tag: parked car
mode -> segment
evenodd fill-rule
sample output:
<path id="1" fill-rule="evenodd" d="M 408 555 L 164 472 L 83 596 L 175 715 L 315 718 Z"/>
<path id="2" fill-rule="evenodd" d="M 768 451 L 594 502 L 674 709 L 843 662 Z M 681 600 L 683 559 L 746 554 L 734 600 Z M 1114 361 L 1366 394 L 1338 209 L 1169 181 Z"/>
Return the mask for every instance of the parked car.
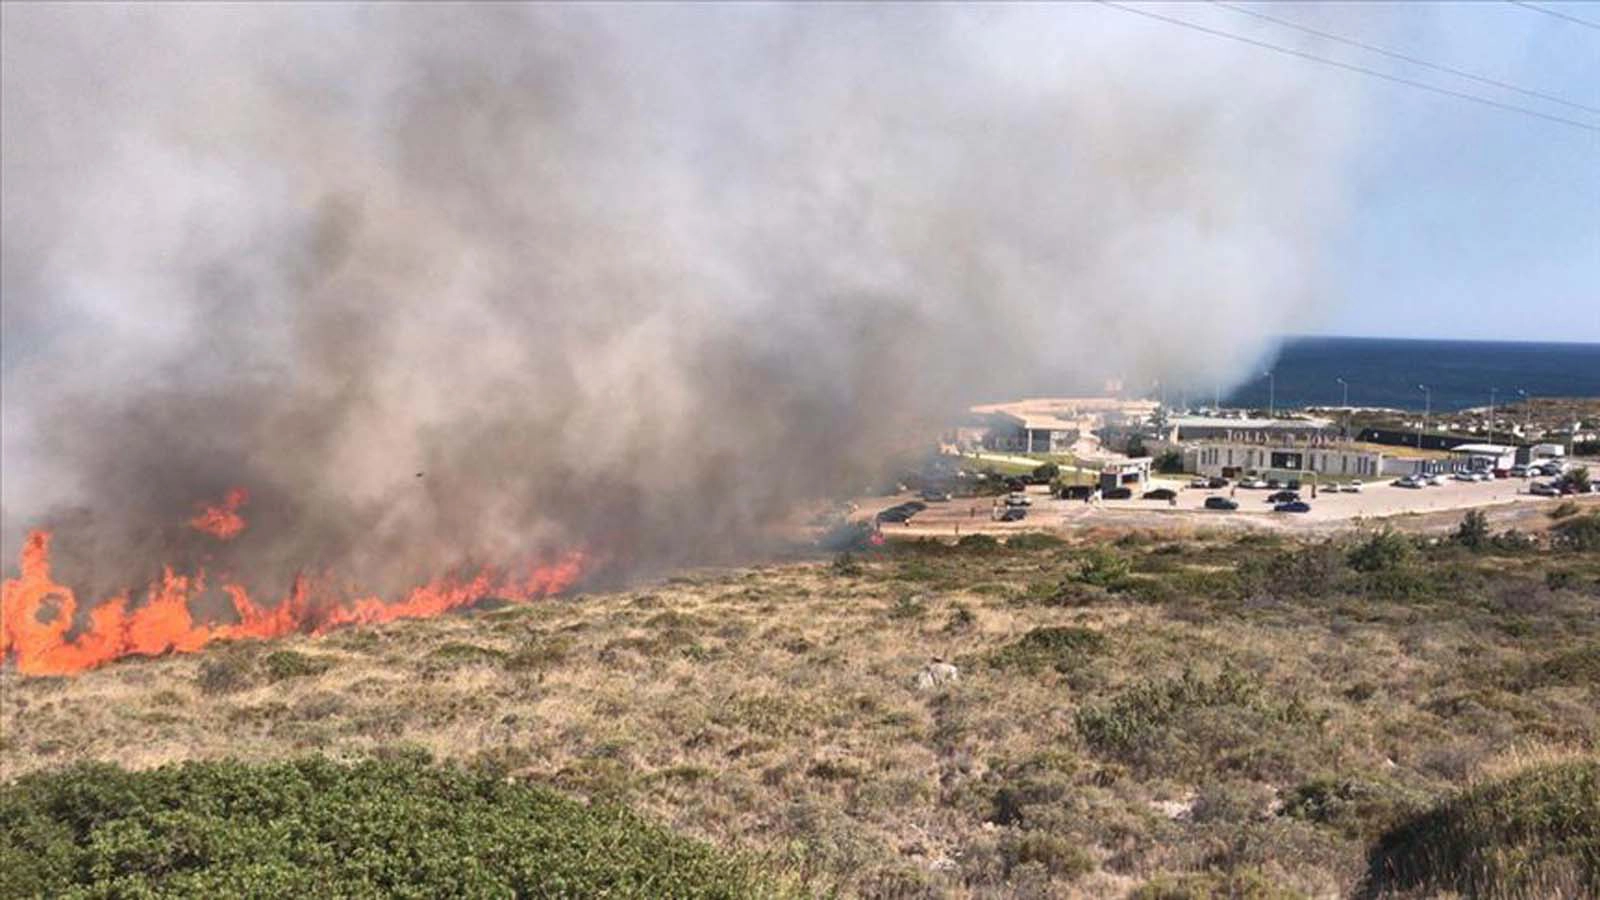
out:
<path id="1" fill-rule="evenodd" d="M 1305 501 L 1297 501 L 1281 503 L 1274 506 L 1274 512 L 1305 513 L 1311 511 L 1311 506 Z"/>
<path id="2" fill-rule="evenodd" d="M 1530 473 L 1530 469 L 1527 465 L 1521 464 L 1516 464 L 1509 470 L 1512 477 L 1524 478 L 1528 477 Z"/>
<path id="3" fill-rule="evenodd" d="M 1215 510 L 1237 510 L 1239 506 L 1237 502 L 1228 498 L 1219 496 L 1212 496 L 1205 499 L 1203 508 Z"/>
<path id="4" fill-rule="evenodd" d="M 1247 478 L 1239 483 L 1239 487 L 1250 489 L 1264 489 L 1269 486 L 1268 482 L 1259 478 Z"/>
<path id="5" fill-rule="evenodd" d="M 1124 487 L 1118 487 L 1104 491 L 1102 495 L 1104 499 L 1111 499 L 1116 500 L 1132 498 L 1132 489 Z"/>
<path id="6" fill-rule="evenodd" d="M 951 493 L 930 489 L 926 489 L 919 494 L 921 500 L 931 502 L 947 502 L 951 500 Z"/>
<path id="7" fill-rule="evenodd" d="M 1266 480 L 1265 486 L 1269 489 L 1277 490 L 1283 487 L 1283 482 L 1279 479 L 1271 478 Z"/>
<path id="8" fill-rule="evenodd" d="M 995 515 L 995 520 L 1003 522 L 1021 521 L 1025 519 L 1027 515 L 1027 509 L 1019 507 L 1009 507 L 999 510 Z"/>
<path id="9" fill-rule="evenodd" d="M 1280 490 L 1268 496 L 1265 501 L 1272 503 L 1289 503 L 1301 500 L 1299 493 L 1291 490 Z"/>
<path id="10" fill-rule="evenodd" d="M 1031 506 L 1032 500 L 1024 494 L 1019 492 L 1015 492 L 1006 496 L 1005 501 L 1005 505 L 1009 507 L 1020 507 Z"/>
<path id="11" fill-rule="evenodd" d="M 1207 487 L 1214 490 L 1227 487 L 1230 483 L 1228 479 L 1220 476 L 1216 476 L 1209 479 Z"/>
<path id="12" fill-rule="evenodd" d="M 1176 492 L 1170 489 L 1164 488 L 1158 488 L 1144 493 L 1141 499 L 1150 500 L 1155 500 L 1170 501 L 1176 497 Z"/>
<path id="13" fill-rule="evenodd" d="M 1399 478 L 1392 482 L 1394 486 L 1411 489 L 1419 489 L 1423 486 L 1423 482 L 1416 477 L 1407 475 Z"/>
<path id="14" fill-rule="evenodd" d="M 1062 499 L 1085 500 L 1090 497 L 1095 489 L 1093 485 L 1064 485 L 1061 489 L 1060 495 Z"/>
<path id="15" fill-rule="evenodd" d="M 1442 486 L 1446 484 L 1448 480 L 1446 476 L 1442 473 L 1433 473 L 1427 477 L 1425 483 L 1429 486 Z"/>
<path id="16" fill-rule="evenodd" d="M 1203 477 L 1196 477 L 1191 479 L 1188 486 L 1192 488 L 1208 488 L 1210 483 L 1208 478 Z"/>
<path id="17" fill-rule="evenodd" d="M 1363 489 L 1364 483 L 1358 479 L 1349 482 L 1341 486 L 1339 490 L 1346 493 L 1360 493 Z"/>
<path id="18" fill-rule="evenodd" d="M 1541 496 L 1557 496 L 1561 493 L 1559 489 L 1552 484 L 1545 482 L 1535 482 L 1529 485 L 1529 493 Z"/>

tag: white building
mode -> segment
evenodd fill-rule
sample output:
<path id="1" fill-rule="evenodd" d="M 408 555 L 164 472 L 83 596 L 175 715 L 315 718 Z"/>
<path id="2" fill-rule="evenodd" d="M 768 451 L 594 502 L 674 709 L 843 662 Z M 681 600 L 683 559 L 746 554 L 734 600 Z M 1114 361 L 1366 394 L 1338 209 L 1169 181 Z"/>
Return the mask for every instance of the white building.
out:
<path id="1" fill-rule="evenodd" d="M 1208 476 L 1237 477 L 1248 473 L 1299 476 L 1312 472 L 1326 479 L 1376 479 L 1384 473 L 1384 457 L 1381 452 L 1332 446 L 1206 442 L 1184 448 L 1184 470 Z"/>
<path id="2" fill-rule="evenodd" d="M 1481 443 L 1477 444 L 1463 444 L 1450 448 L 1449 453 L 1458 468 L 1475 471 L 1509 470 L 1515 463 L 1517 450 L 1516 446 Z"/>

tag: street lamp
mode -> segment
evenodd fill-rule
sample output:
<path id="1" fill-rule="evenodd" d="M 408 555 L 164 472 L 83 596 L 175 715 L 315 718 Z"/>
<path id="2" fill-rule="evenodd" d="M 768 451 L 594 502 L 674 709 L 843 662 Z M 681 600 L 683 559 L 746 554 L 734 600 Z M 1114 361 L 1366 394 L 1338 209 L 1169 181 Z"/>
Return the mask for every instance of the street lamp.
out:
<path id="1" fill-rule="evenodd" d="M 1424 392 L 1425 396 L 1425 408 L 1424 415 L 1419 425 L 1417 436 L 1417 447 L 1420 451 L 1422 447 L 1423 431 L 1425 430 L 1429 416 L 1431 412 L 1431 391 L 1428 386 L 1419 384 L 1418 388 Z"/>
<path id="2" fill-rule="evenodd" d="M 1269 418 L 1275 418 L 1275 373 L 1271 370 L 1262 373 L 1269 381 Z"/>
<path id="3" fill-rule="evenodd" d="M 1516 393 L 1521 397 L 1524 405 L 1525 420 L 1524 425 L 1524 431 L 1522 437 L 1523 441 L 1528 441 L 1528 432 L 1531 425 L 1530 417 L 1531 413 L 1526 391 L 1522 389 L 1517 389 Z"/>

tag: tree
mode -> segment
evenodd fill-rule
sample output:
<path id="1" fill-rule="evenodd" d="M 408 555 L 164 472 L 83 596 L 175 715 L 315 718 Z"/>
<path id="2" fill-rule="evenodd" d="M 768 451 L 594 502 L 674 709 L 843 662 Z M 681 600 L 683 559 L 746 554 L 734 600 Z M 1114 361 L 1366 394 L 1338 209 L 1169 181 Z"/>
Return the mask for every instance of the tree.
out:
<path id="1" fill-rule="evenodd" d="M 1587 467 L 1579 466 L 1570 471 L 1566 476 L 1567 483 L 1571 485 L 1580 493 L 1588 493 L 1591 488 L 1591 477 Z"/>
<path id="2" fill-rule="evenodd" d="M 1480 510 L 1474 509 L 1467 512 L 1457 529 L 1454 538 L 1457 543 L 1474 550 L 1481 548 L 1489 541 L 1489 530 L 1486 515 Z"/>
<path id="3" fill-rule="evenodd" d="M 1177 450 L 1166 450 L 1155 460 L 1155 467 L 1158 472 L 1171 474 L 1183 472 L 1183 462 L 1182 453 Z"/>
<path id="4" fill-rule="evenodd" d="M 1045 462 L 1033 470 L 1032 475 L 1036 482 L 1048 482 L 1054 479 L 1059 475 L 1060 468 L 1055 462 Z"/>

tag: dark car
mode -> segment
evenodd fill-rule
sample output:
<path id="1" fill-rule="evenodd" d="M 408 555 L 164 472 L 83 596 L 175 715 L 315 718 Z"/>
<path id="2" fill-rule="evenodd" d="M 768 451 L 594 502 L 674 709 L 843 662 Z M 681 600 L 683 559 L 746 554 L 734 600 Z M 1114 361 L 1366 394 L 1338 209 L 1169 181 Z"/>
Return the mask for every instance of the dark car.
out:
<path id="1" fill-rule="evenodd" d="M 1125 487 L 1119 487 L 1106 490 L 1103 494 L 1103 499 L 1132 499 L 1132 490 Z"/>
<path id="2" fill-rule="evenodd" d="M 1170 489 L 1164 488 L 1160 488 L 1146 492 L 1142 495 L 1142 499 L 1149 500 L 1155 500 L 1170 501 L 1176 497 L 1176 492 Z"/>
<path id="3" fill-rule="evenodd" d="M 1234 510 L 1238 509 L 1239 504 L 1235 501 L 1225 497 L 1216 496 L 1212 497 L 1207 497 L 1204 502 L 1205 509 L 1222 510 Z"/>
<path id="4" fill-rule="evenodd" d="M 1278 489 L 1283 487 L 1282 481 L 1278 479 L 1267 479 L 1267 487 L 1270 489 Z"/>
<path id="5" fill-rule="evenodd" d="M 999 516 L 998 521 L 1007 522 L 1024 520 L 1026 518 L 1027 512 L 1026 508 L 1016 507 L 1008 507 Z"/>
<path id="6" fill-rule="evenodd" d="M 1090 485 L 1064 485 L 1061 489 L 1060 495 L 1062 499 L 1085 500 L 1089 498 L 1094 491 L 1094 487 Z"/>
<path id="7" fill-rule="evenodd" d="M 951 494 L 947 492 L 930 488 L 922 491 L 919 495 L 922 501 L 933 502 L 946 502 L 951 500 Z"/>
<path id="8" fill-rule="evenodd" d="M 1281 490 L 1270 495 L 1266 499 L 1267 502 L 1276 503 L 1290 503 L 1298 501 L 1301 499 L 1299 494 L 1290 490 Z"/>
<path id="9" fill-rule="evenodd" d="M 1230 483 L 1228 479 L 1220 476 L 1218 477 L 1212 477 L 1208 483 L 1208 487 L 1213 490 L 1227 487 Z"/>
<path id="10" fill-rule="evenodd" d="M 1291 502 L 1279 503 L 1274 507 L 1274 511 L 1279 512 L 1306 513 L 1311 510 L 1311 506 L 1307 502 L 1295 500 Z"/>

